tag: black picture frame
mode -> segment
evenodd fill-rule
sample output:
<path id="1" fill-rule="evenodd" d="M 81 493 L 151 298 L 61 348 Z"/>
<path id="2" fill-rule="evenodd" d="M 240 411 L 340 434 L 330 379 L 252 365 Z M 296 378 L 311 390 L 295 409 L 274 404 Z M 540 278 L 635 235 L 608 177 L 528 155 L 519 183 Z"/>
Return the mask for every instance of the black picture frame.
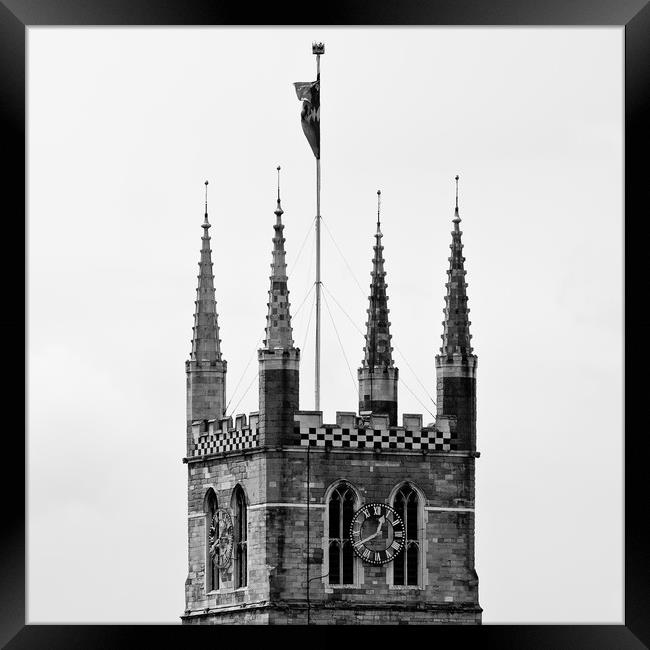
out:
<path id="1" fill-rule="evenodd" d="M 555 648 L 622 649 L 650 646 L 650 544 L 643 533 L 648 492 L 647 468 L 648 448 L 647 425 L 633 426 L 633 417 L 645 400 L 643 336 L 649 329 L 639 301 L 647 295 L 639 285 L 644 275 L 633 270 L 633 262 L 648 257 L 641 249 L 650 196 L 644 157 L 648 139 L 647 115 L 650 62 L 650 7 L 647 0 L 433 0 L 385 0 L 311 3 L 310 8 L 282 3 L 249 4 L 214 0 L 109 0 L 93 2 L 86 0 L 0 0 L 0 109 L 5 169 L 2 182 L 4 247 L 3 264 L 4 317 L 0 319 L 8 390 L 2 391 L 5 404 L 2 534 L 0 586 L 0 643 L 12 650 L 27 648 L 104 648 L 152 645 L 159 640 L 181 644 L 222 641 L 226 633 L 244 638 L 264 634 L 264 644 L 286 642 L 286 634 L 296 632 L 325 640 L 351 633 L 335 628 L 285 630 L 239 628 L 235 630 L 156 625 L 25 625 L 25 472 L 27 417 L 17 418 L 21 395 L 27 404 L 26 381 L 20 382 L 20 368 L 26 368 L 27 347 L 21 356 L 19 341 L 26 343 L 25 285 L 16 279 L 27 267 L 25 196 L 25 88 L 26 26 L 48 25 L 245 25 L 254 16 L 256 25 L 483 25 L 487 26 L 528 25 L 617 25 L 625 28 L 625 362 L 625 623 L 621 625 L 487 625 L 467 628 L 439 626 L 425 630 L 431 644 L 444 642 L 494 645 L 500 648 Z M 364 630 L 364 634 L 388 636 L 392 630 Z M 615 345 L 593 354 L 621 354 Z M 16 359 L 7 359 L 7 352 L 15 354 Z M 409 630 L 399 627 L 400 636 Z M 25 437 L 19 433 L 22 421 Z"/>

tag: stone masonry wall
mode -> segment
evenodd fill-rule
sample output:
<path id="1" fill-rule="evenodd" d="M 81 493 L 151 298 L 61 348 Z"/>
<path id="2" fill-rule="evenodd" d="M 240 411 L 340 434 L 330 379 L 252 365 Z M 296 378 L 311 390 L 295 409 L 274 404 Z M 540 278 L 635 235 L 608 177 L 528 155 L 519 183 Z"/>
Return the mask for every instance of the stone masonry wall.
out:
<path id="1" fill-rule="evenodd" d="M 423 625 L 432 624 L 475 625 L 481 623 L 481 613 L 472 608 L 455 607 L 409 608 L 400 608 L 393 605 L 385 607 L 364 607 L 356 606 L 353 611 L 342 611 L 340 607 L 315 605 L 310 608 L 309 623 L 320 625 L 344 625 L 348 624 L 391 625 Z M 208 614 L 194 616 L 183 621 L 189 624 L 243 624 L 274 625 L 307 624 L 307 608 L 306 604 L 293 606 L 283 605 L 279 606 L 269 605 L 258 608 L 251 608 L 221 612 L 218 617 Z"/>
<path id="2" fill-rule="evenodd" d="M 263 414 L 252 413 L 248 424 L 244 415 L 229 419 L 192 424 L 193 455 L 188 458 L 188 510 L 189 568 L 186 586 L 187 606 L 183 623 L 307 623 L 307 602 L 312 623 L 374 623 L 380 622 L 480 623 L 478 580 L 474 567 L 474 453 L 452 446 L 457 420 L 441 416 L 434 425 L 423 427 L 421 415 L 404 414 L 403 427 L 390 427 L 387 416 L 372 416 L 366 421 L 351 413 L 337 413 L 337 425 L 323 424 L 320 412 L 297 412 L 292 431 L 300 441 L 298 445 L 262 447 L 256 434 Z M 371 501 L 390 502 L 400 485 L 407 481 L 420 493 L 420 573 L 418 586 L 393 585 L 393 563 L 380 566 L 365 564 L 355 556 L 355 584 L 339 586 L 328 583 L 327 497 L 332 487 L 345 479 L 358 494 L 355 510 Z M 205 495 L 211 487 L 216 493 L 219 506 L 232 510 L 232 494 L 238 483 L 245 491 L 248 507 L 248 585 L 234 590 L 234 562 L 220 574 L 220 590 L 209 593 L 205 592 L 206 537 Z M 253 435 L 242 449 L 229 444 L 227 440 Z M 348 444 L 338 438 L 347 426 L 355 440 Z"/>
<path id="3" fill-rule="evenodd" d="M 456 416 L 456 430 L 461 448 L 475 450 L 476 446 L 476 385 L 477 357 L 473 355 L 464 356 L 458 353 L 448 356 L 437 355 L 435 359 L 436 374 L 437 408 L 438 416 Z"/>
<path id="4" fill-rule="evenodd" d="M 298 410 L 299 398 L 299 352 L 294 349 L 272 351 L 263 349 L 258 352 L 259 366 L 259 442 L 260 446 L 276 446 L 284 444 L 297 444 L 299 439 L 294 432 L 294 413 Z"/>
<path id="5" fill-rule="evenodd" d="M 359 401 L 359 412 L 370 411 L 377 414 L 387 414 L 389 418 L 389 423 L 392 427 L 397 425 L 398 411 L 398 388 L 399 370 L 395 367 L 377 367 L 371 368 L 363 367 L 358 369 Z"/>
<path id="6" fill-rule="evenodd" d="M 192 436 L 192 421 L 199 420 L 221 418 L 225 407 L 226 373 L 227 362 L 223 361 L 206 362 L 186 361 L 186 401 L 187 423 L 187 454 L 191 454 Z"/>
<path id="7" fill-rule="evenodd" d="M 437 394 L 439 414 L 456 414 L 456 431 L 459 443 L 465 449 L 476 449 L 476 379 L 472 377 L 439 376 L 437 380 Z"/>
<path id="8" fill-rule="evenodd" d="M 186 614 L 200 612 L 207 609 L 253 603 L 265 602 L 268 598 L 268 573 L 266 568 L 265 525 L 265 514 L 263 510 L 248 508 L 248 586 L 240 589 L 234 589 L 234 549 L 233 560 L 228 568 L 220 572 L 220 591 L 206 594 L 205 588 L 206 544 L 207 535 L 206 528 L 207 519 L 204 509 L 205 496 L 210 488 L 215 490 L 219 507 L 233 511 L 232 500 L 234 488 L 239 484 L 243 488 L 248 504 L 257 503 L 264 499 L 265 469 L 263 457 L 259 452 L 249 451 L 188 463 L 188 509 L 189 569 L 186 584 Z"/>
<path id="9" fill-rule="evenodd" d="M 402 606 L 420 604 L 477 604 L 478 598 L 473 552 L 474 515 L 473 511 L 474 473 L 474 458 L 460 453 L 424 453 L 359 450 L 316 450 L 310 447 L 309 451 L 288 450 L 274 457 L 267 457 L 267 477 L 276 484 L 269 490 L 269 501 L 292 501 L 296 506 L 269 510 L 273 519 L 267 521 L 267 562 L 276 568 L 271 573 L 271 595 L 284 601 L 306 598 L 306 558 L 311 557 L 310 578 L 327 573 L 326 507 L 325 502 L 327 489 L 340 479 L 347 479 L 359 492 L 359 506 L 372 501 L 388 502 L 391 495 L 402 482 L 408 479 L 425 497 L 421 514 L 423 527 L 421 557 L 422 571 L 419 587 L 392 586 L 392 563 L 381 566 L 367 565 L 358 560 L 356 585 L 339 587 L 329 585 L 326 578 L 310 582 L 310 599 L 312 603 L 345 602 L 351 607 L 391 603 Z M 309 546 L 307 550 L 307 464 L 310 475 Z M 323 549 L 322 564 L 314 563 L 315 549 Z"/>
<path id="10" fill-rule="evenodd" d="M 332 617 L 339 622 L 480 622 L 477 576 L 474 570 L 473 547 L 474 519 L 474 456 L 459 452 L 416 452 L 405 450 L 377 450 L 285 447 L 277 450 L 254 450 L 221 455 L 188 464 L 190 483 L 190 570 L 187 586 L 190 618 L 184 622 L 197 622 L 193 616 L 210 615 L 200 622 L 285 622 L 306 623 L 307 580 L 307 557 L 309 562 L 309 597 L 313 622 L 331 622 Z M 425 496 L 420 508 L 423 526 L 420 585 L 411 587 L 392 585 L 392 563 L 381 566 L 366 565 L 356 558 L 356 584 L 336 587 L 320 576 L 327 573 L 326 504 L 327 490 L 340 479 L 348 480 L 359 494 L 358 507 L 369 501 L 387 502 L 401 483 L 407 479 Z M 205 518 L 202 514 L 205 495 L 210 486 L 215 490 L 220 506 L 229 507 L 233 488 L 239 482 L 245 490 L 249 503 L 248 516 L 249 572 L 247 589 L 232 590 L 232 566 L 223 576 L 219 593 L 205 595 Z M 245 604 L 246 614 L 234 612 L 230 607 Z M 307 509 L 307 472 L 310 476 L 310 501 Z"/>

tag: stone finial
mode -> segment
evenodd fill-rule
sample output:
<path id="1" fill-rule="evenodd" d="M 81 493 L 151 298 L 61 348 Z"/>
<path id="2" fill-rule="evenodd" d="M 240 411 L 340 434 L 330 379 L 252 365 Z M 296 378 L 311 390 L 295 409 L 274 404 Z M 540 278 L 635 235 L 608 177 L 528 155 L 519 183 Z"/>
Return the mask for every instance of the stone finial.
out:
<path id="1" fill-rule="evenodd" d="M 458 225 L 456 224 L 459 224 L 461 220 L 459 216 L 458 197 L 458 184 L 459 176 L 457 175 L 455 176 L 456 186 L 456 197 L 454 217 L 453 221 L 456 225 L 456 229 L 458 229 Z"/>
<path id="2" fill-rule="evenodd" d="M 377 190 L 377 230 L 379 233 L 380 229 L 380 218 L 381 196 L 381 190 Z"/>
<path id="3" fill-rule="evenodd" d="M 280 172 L 281 168 L 278 164 L 277 168 L 277 206 L 275 211 L 278 221 L 283 213 L 281 206 L 280 193 Z"/>
<path id="4" fill-rule="evenodd" d="M 204 222 L 202 225 L 203 228 L 207 229 L 211 227 L 209 222 L 208 219 L 208 180 L 206 180 L 204 184 L 205 184 L 205 205 L 204 218 Z"/>

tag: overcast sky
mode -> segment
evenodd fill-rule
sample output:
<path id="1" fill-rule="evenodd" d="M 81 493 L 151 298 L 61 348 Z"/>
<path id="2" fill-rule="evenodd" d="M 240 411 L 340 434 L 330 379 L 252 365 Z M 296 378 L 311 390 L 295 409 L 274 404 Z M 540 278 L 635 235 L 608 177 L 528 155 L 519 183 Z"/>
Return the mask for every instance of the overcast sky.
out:
<path id="1" fill-rule="evenodd" d="M 228 361 L 228 412 L 257 411 L 257 350 L 265 324 L 277 164 L 282 165 L 282 201 L 295 342 L 302 350 L 300 408 L 314 409 L 313 320 L 315 163 L 299 121 L 300 107 L 291 82 L 315 79 L 314 39 L 327 45 L 321 68 L 323 345 L 321 404 L 326 422 L 334 422 L 336 410 L 357 410 L 356 370 L 361 362 L 378 188 L 382 190 L 382 215 L 391 325 L 396 364 L 400 369 L 399 410 L 433 420 L 435 388 L 434 356 L 439 349 L 456 175 L 460 174 L 460 207 L 478 380 L 476 563 L 484 623 L 556 622 L 617 623 L 623 620 L 622 438 L 623 28 L 513 28 L 71 29 L 30 27 L 28 40 L 28 622 L 180 622 L 187 571 L 184 360 L 189 356 L 203 211 L 203 182 L 208 179 L 213 258 L 223 357 Z"/>

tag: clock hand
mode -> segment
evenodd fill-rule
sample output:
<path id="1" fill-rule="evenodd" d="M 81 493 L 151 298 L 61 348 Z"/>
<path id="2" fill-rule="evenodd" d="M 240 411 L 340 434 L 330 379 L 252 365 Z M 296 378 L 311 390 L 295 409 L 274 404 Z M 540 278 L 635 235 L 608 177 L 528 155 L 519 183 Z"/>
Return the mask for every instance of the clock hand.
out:
<path id="1" fill-rule="evenodd" d="M 383 524 L 384 517 L 379 518 L 379 523 L 377 528 L 374 534 L 369 537 L 365 540 L 363 541 L 367 541 L 376 537 L 379 535 Z"/>
<path id="2" fill-rule="evenodd" d="M 373 534 L 366 538 L 357 542 L 355 545 L 356 546 L 366 542 L 378 536 L 385 521 L 385 516 L 383 516 L 378 519 L 379 523 L 377 529 L 374 534 Z"/>
<path id="3" fill-rule="evenodd" d="M 376 533 L 376 535 L 378 535 L 385 521 L 385 516 L 382 515 L 379 519 L 379 524 Z"/>

